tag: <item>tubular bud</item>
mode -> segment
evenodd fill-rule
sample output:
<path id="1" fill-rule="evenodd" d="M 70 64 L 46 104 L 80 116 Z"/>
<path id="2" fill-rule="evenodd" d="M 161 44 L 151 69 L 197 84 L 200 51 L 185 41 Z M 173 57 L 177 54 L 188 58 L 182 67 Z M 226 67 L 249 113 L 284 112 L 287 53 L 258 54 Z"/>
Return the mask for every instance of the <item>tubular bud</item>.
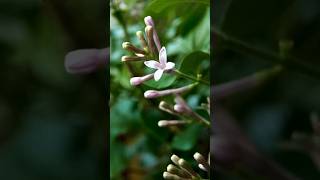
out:
<path id="1" fill-rule="evenodd" d="M 176 175 L 172 174 L 168 172 L 164 172 L 163 174 L 163 178 L 169 180 L 184 180 L 182 178 Z"/>
<path id="2" fill-rule="evenodd" d="M 183 178 L 191 178 L 191 177 L 188 173 L 181 169 L 180 169 L 174 165 L 170 164 L 167 166 L 167 172 L 171 173 L 172 174 L 176 175 Z"/>
<path id="3" fill-rule="evenodd" d="M 129 42 L 124 42 L 122 45 L 123 49 L 125 49 L 129 51 L 133 52 L 137 54 L 143 54 L 143 55 L 147 53 L 143 50 L 136 47 L 132 44 Z"/>
<path id="4" fill-rule="evenodd" d="M 133 56 L 122 56 L 121 60 L 122 62 L 133 61 L 141 61 L 145 60 L 145 57 Z"/>
<path id="5" fill-rule="evenodd" d="M 180 159 L 177 155 L 173 154 L 170 159 L 171 159 L 171 161 L 175 164 L 179 166 L 179 161 Z"/>
<path id="6" fill-rule="evenodd" d="M 152 74 L 154 73 L 150 74 L 140 77 L 132 77 L 130 80 L 130 84 L 134 86 L 140 85 L 142 83 L 153 78 L 154 74 Z"/>
<path id="7" fill-rule="evenodd" d="M 159 109 L 163 111 L 167 112 L 171 114 L 176 114 L 170 105 L 164 101 L 161 101 L 159 104 Z"/>
<path id="8" fill-rule="evenodd" d="M 153 90 L 149 90 L 144 93 L 144 97 L 147 98 L 155 98 L 168 95 L 171 94 L 178 94 L 183 93 L 187 91 L 192 89 L 194 86 L 194 84 L 190 84 L 192 85 L 188 85 L 183 87 L 173 89 L 169 89 L 160 91 Z"/>
<path id="9" fill-rule="evenodd" d="M 153 37 L 155 45 L 156 44 L 158 51 L 159 52 L 160 52 L 161 46 L 160 40 L 159 39 L 155 26 L 155 24 L 151 16 L 148 16 L 144 18 L 144 19 L 146 26 L 152 26 L 154 30 Z"/>
<path id="10" fill-rule="evenodd" d="M 200 168 L 200 164 L 201 166 L 202 164 L 201 168 L 202 166 L 207 172 L 210 168 L 208 163 L 207 162 L 207 161 L 200 153 L 196 152 L 193 157 L 194 157 L 194 158 L 198 163 Z"/>
<path id="11" fill-rule="evenodd" d="M 151 99 L 152 98 L 156 98 L 162 95 L 157 91 L 155 90 L 149 90 L 144 93 L 144 97 L 147 98 Z"/>
<path id="12" fill-rule="evenodd" d="M 148 49 L 148 46 L 142 31 L 137 31 L 136 34 L 138 38 L 139 39 L 142 46 L 145 50 Z"/>
<path id="13" fill-rule="evenodd" d="M 181 113 L 185 112 L 185 108 L 183 106 L 179 104 L 175 104 L 174 106 L 174 110 L 179 113 Z"/>
<path id="14" fill-rule="evenodd" d="M 68 73 L 75 74 L 85 74 L 90 73 L 95 71 L 100 67 L 105 66 L 108 62 L 109 53 L 109 49 L 107 48 L 103 48 L 105 49 L 81 49 L 69 52 L 65 57 L 65 68 Z"/>
<path id="15" fill-rule="evenodd" d="M 192 168 L 188 163 L 188 162 L 183 159 L 180 159 L 178 162 L 180 167 L 187 171 L 190 175 L 197 177 L 199 176 Z"/>
<path id="16" fill-rule="evenodd" d="M 152 26 L 146 26 L 145 30 L 147 38 L 147 41 L 149 46 L 148 46 L 150 50 L 154 57 L 157 57 L 155 53 L 155 49 L 153 36 L 154 30 Z"/>
<path id="17" fill-rule="evenodd" d="M 188 122 L 181 120 L 162 120 L 158 121 L 158 126 L 161 127 L 174 126 L 186 124 Z"/>
<path id="18" fill-rule="evenodd" d="M 204 165 L 200 164 L 198 164 L 198 167 L 202 170 L 208 172 L 208 169 L 205 168 Z"/>

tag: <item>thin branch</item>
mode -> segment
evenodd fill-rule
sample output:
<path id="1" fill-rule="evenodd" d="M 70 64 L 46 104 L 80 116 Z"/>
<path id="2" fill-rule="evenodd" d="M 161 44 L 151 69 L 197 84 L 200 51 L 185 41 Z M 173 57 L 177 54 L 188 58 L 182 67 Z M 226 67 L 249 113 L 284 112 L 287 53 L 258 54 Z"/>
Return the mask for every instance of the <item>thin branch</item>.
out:
<path id="1" fill-rule="evenodd" d="M 315 78 L 320 80 L 320 70 L 317 69 L 311 66 L 306 64 L 300 59 L 296 57 L 290 56 L 288 56 L 285 58 L 278 53 L 273 51 L 268 51 L 264 49 L 255 47 L 254 45 L 248 43 L 231 36 L 228 35 L 218 29 L 214 27 L 211 29 L 213 33 L 218 39 L 222 40 L 222 45 L 229 49 L 246 55 L 248 54 L 256 56 L 264 59 L 276 64 L 280 64 L 286 67 L 295 71 L 303 73 L 311 76 Z"/>

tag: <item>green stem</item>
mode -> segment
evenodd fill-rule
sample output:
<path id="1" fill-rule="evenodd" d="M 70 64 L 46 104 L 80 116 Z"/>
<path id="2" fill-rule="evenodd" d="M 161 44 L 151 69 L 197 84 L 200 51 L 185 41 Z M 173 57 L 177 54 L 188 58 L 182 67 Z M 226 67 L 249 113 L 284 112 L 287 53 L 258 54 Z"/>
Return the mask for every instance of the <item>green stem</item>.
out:
<path id="1" fill-rule="evenodd" d="M 210 121 L 207 120 L 201 116 L 197 113 L 193 111 L 192 112 L 191 116 L 196 119 L 201 123 L 202 123 L 207 126 L 210 127 L 211 127 L 211 125 Z"/>
<path id="2" fill-rule="evenodd" d="M 182 71 L 180 71 L 176 69 L 173 71 L 178 75 L 184 78 L 197 82 L 207 85 L 211 85 L 210 84 L 209 82 L 202 79 L 196 78 L 194 77 L 181 72 Z"/>

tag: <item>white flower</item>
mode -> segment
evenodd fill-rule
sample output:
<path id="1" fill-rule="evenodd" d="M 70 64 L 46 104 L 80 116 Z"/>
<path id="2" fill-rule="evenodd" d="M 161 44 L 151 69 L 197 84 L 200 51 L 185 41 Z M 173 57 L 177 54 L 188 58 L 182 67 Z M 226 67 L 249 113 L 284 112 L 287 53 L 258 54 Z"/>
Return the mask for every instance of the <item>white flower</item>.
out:
<path id="1" fill-rule="evenodd" d="M 158 81 L 161 77 L 164 71 L 173 69 L 175 65 L 173 62 L 167 62 L 167 56 L 165 47 L 162 47 L 159 53 L 159 62 L 158 62 L 154 60 L 145 61 L 144 63 L 147 67 L 155 69 L 157 69 L 157 70 L 154 75 L 155 82 L 156 81 Z"/>

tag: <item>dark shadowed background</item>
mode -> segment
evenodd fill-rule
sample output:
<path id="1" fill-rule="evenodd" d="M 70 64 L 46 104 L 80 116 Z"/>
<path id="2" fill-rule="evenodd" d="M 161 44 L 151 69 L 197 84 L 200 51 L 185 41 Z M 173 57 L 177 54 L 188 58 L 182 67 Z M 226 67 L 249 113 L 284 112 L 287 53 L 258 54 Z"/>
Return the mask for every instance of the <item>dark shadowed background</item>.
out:
<path id="1" fill-rule="evenodd" d="M 259 153 L 259 156 L 249 150 L 249 146 L 238 137 L 238 132 L 229 131 L 229 138 L 218 133 L 212 140 L 217 142 L 214 149 L 219 149 L 219 153 L 213 151 L 214 161 L 217 168 L 214 177 L 218 179 L 281 179 L 277 173 L 283 174 L 287 173 L 304 180 L 310 180 L 319 179 L 320 175 L 319 162 L 319 128 L 313 127 L 310 119 L 316 120 L 320 110 L 320 53 L 320 0 L 264 0 L 260 1 L 252 0 L 230 0 L 224 1 L 216 0 L 212 9 L 213 17 L 212 33 L 214 41 L 212 70 L 213 80 L 222 98 L 217 97 L 214 109 L 218 115 L 216 128 L 222 131 L 225 126 L 219 126 L 232 118 Z M 260 80 L 256 80 L 258 73 L 274 67 L 280 64 L 283 70 Z M 220 84 L 224 84 L 233 80 L 239 80 L 244 84 L 231 88 L 234 93 L 224 96 L 222 92 L 223 88 L 230 90 L 231 86 L 221 88 Z M 282 167 L 280 172 L 277 165 L 265 163 L 269 160 Z M 249 81 L 243 77 L 251 76 Z"/>
<path id="2" fill-rule="evenodd" d="M 89 1 L 83 0 L 27 0 L 23 1 L 15 0 L 0 0 L 0 52 L 1 56 L 0 65 L 0 180 L 36 180 L 65 179 L 72 180 L 105 179 L 107 166 L 106 158 L 107 124 L 107 97 L 106 84 L 107 68 L 101 68 L 96 72 L 85 75 L 73 75 L 66 72 L 64 65 L 65 55 L 70 51 L 82 48 L 105 48 L 109 42 L 106 34 L 108 25 L 108 1 L 100 0 Z"/>

